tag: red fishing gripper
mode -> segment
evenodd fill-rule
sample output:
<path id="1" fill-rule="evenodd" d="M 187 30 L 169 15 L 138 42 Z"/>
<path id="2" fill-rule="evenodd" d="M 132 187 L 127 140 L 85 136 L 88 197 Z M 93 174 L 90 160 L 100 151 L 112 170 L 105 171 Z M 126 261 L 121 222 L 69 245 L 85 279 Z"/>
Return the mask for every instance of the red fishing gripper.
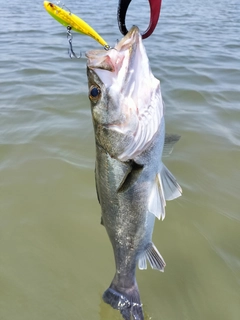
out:
<path id="1" fill-rule="evenodd" d="M 142 38 L 144 39 L 149 37 L 153 32 L 158 22 L 159 17 L 161 9 L 161 4 L 162 0 L 147 0 L 149 1 L 150 9 L 150 22 L 148 27 L 142 34 Z M 119 28 L 121 33 L 125 36 L 128 32 L 128 31 L 126 27 L 125 20 L 128 7 L 131 2 L 131 0 L 119 0 L 117 16 Z"/>

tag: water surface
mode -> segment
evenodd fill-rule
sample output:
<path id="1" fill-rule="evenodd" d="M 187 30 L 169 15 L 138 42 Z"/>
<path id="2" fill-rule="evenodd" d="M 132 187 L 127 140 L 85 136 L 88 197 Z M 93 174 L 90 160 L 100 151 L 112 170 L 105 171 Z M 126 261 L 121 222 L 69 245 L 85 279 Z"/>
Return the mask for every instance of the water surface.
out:
<path id="1" fill-rule="evenodd" d="M 41 1 L 16 1 L 2 4 L 0 43 L 0 271 L 0 320 L 7 320 L 78 320 L 121 320 L 120 314 L 102 302 L 101 295 L 108 286 L 114 273 L 114 264 L 112 250 L 104 228 L 100 224 L 100 208 L 96 197 L 94 177 L 94 139 L 88 97 L 85 59 L 70 60 L 67 53 L 66 30 L 46 13 Z M 181 2 L 167 0 L 162 3 L 161 19 L 153 35 L 145 43 L 154 75 L 161 80 L 162 92 L 166 107 L 167 132 L 181 134 L 181 140 L 165 163 L 181 184 L 184 193 L 181 198 L 168 203 L 164 222 L 156 222 L 154 234 L 154 242 L 163 256 L 167 264 L 164 274 L 151 270 L 137 272 L 137 276 L 146 319 L 188 320 L 238 320 L 240 316 L 240 216 L 239 208 L 240 178 L 240 135 L 239 131 L 240 113 L 240 6 L 237 0 L 222 1 L 188 0 Z M 75 13 L 87 21 L 112 45 L 121 37 L 117 27 L 116 14 L 117 1 L 100 0 L 96 3 L 69 0 L 66 4 Z M 149 15 L 148 1 L 136 0 L 131 3 L 127 22 L 129 27 L 137 23 L 142 30 L 147 27 Z M 100 46 L 92 39 L 74 33 L 74 50 L 83 52 Z"/>

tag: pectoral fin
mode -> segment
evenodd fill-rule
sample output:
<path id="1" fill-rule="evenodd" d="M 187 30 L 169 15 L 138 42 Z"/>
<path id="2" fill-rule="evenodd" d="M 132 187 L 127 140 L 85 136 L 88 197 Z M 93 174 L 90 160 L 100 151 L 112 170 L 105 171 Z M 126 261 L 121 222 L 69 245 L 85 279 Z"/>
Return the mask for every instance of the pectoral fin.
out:
<path id="1" fill-rule="evenodd" d="M 126 191 L 135 183 L 142 172 L 143 168 L 143 166 L 138 164 L 133 161 L 131 161 L 131 165 L 125 175 L 119 187 L 118 188 L 117 192 L 124 192 Z"/>
<path id="2" fill-rule="evenodd" d="M 167 157 L 168 156 L 172 153 L 174 145 L 179 141 L 181 136 L 176 134 L 167 134 L 166 132 L 165 137 L 165 138 L 163 150 L 163 157 Z"/>
<path id="3" fill-rule="evenodd" d="M 148 269 L 147 268 L 147 259 L 153 269 L 156 269 L 162 272 L 164 271 L 164 266 L 165 268 L 166 264 L 163 258 L 153 243 L 151 243 L 144 252 L 139 259 L 138 264 L 140 270 Z"/>

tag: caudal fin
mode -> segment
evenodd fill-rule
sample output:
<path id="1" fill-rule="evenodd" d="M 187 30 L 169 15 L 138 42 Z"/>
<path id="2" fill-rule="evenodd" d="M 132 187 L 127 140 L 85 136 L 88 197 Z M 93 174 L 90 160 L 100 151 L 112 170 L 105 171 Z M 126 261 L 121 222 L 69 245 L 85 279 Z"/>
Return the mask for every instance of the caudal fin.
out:
<path id="1" fill-rule="evenodd" d="M 123 319 L 128 320 L 134 319 L 135 320 L 144 320 L 143 312 L 137 285 L 136 285 L 131 288 L 125 289 L 121 288 L 121 290 L 115 289 L 114 290 L 111 286 L 104 292 L 103 297 L 104 302 L 105 302 L 111 305 L 114 309 L 118 309 L 121 313 L 123 317 Z"/>

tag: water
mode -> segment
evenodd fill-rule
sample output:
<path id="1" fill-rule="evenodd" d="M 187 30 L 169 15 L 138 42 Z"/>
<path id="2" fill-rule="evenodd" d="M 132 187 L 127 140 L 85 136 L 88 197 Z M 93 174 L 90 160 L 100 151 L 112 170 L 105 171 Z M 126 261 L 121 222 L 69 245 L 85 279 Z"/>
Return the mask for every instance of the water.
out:
<path id="1" fill-rule="evenodd" d="M 120 314 L 102 302 L 101 295 L 108 286 L 114 273 L 114 264 L 112 250 L 104 228 L 100 224 L 100 210 L 95 192 L 94 171 L 94 141 L 88 97 L 85 59 L 73 60 L 68 59 L 66 34 L 65 29 L 46 13 L 41 1 L 16 1 L 12 2 L 1 1 L 0 66 L 0 288 L 0 320 L 63 320 L 67 319 L 110 320 L 121 320 Z M 239 130 L 240 112 L 240 5 L 238 0 L 221 1 L 193 0 L 180 1 L 165 0 L 162 6 L 161 19 L 153 35 L 145 41 L 153 72 L 161 80 L 162 92 L 166 106 L 167 132 L 180 134 L 181 138 L 172 155 L 164 161 L 177 178 L 184 192 L 181 198 L 168 203 L 166 219 L 155 224 L 154 241 L 167 263 L 165 274 L 150 270 L 137 272 L 137 276 L 146 319 L 238 320 L 240 316 L 240 216 L 239 208 L 240 176 L 240 135 Z M 94 4 L 84 0 L 76 2 L 69 0 L 66 5 L 88 22 L 112 45 L 121 37 L 117 27 L 116 14 L 117 1 L 112 2 L 101 0 Z M 134 0 L 130 6 L 130 11 L 127 21 L 128 25 L 135 23 L 143 30 L 148 24 L 148 1 Z M 84 51 L 100 47 L 93 39 L 74 34 L 73 44 L 76 51 Z"/>

